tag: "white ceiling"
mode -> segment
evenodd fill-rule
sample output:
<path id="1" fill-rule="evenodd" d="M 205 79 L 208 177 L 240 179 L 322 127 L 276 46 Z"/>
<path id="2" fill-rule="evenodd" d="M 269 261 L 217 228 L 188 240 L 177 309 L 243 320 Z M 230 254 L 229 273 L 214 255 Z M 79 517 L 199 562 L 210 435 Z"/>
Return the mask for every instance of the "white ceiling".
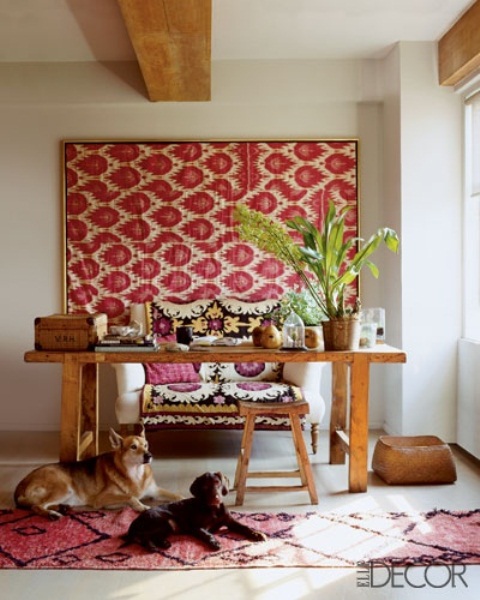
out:
<path id="1" fill-rule="evenodd" d="M 468 7 L 473 4 L 473 0 L 213 0 L 212 47 L 212 59 L 270 59 L 377 58 L 382 56 L 398 41 L 437 41 Z M 135 58 L 116 0 L 0 0 L 0 62 L 31 61 L 85 61 L 134 60 Z"/>

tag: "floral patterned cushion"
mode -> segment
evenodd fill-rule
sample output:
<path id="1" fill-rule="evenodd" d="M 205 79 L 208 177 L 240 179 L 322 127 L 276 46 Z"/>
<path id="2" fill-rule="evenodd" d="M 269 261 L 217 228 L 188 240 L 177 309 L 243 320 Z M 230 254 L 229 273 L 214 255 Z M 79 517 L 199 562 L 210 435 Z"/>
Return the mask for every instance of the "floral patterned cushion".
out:
<path id="1" fill-rule="evenodd" d="M 197 300 L 193 302 L 182 304 L 165 301 L 154 301 L 146 303 L 146 312 L 148 333 L 157 336 L 166 337 L 170 335 L 175 335 L 176 328 L 181 325 L 193 325 L 194 335 L 202 335 L 213 334 L 216 324 L 214 318 L 214 313 L 211 309 L 214 300 Z"/>
<path id="2" fill-rule="evenodd" d="M 283 363 L 254 363 L 201 363 L 201 382 L 178 381 L 172 372 L 170 381 L 159 385 L 148 384 L 144 387 L 141 410 L 143 423 L 147 429 L 188 427 L 207 428 L 242 428 L 245 421 L 238 415 L 237 400 L 264 402 L 289 402 L 303 398 L 301 389 L 282 382 Z M 175 334 L 176 328 L 181 325 L 191 325 L 195 336 L 215 335 L 242 338 L 250 338 L 255 327 L 259 326 L 278 305 L 278 300 L 268 300 L 256 302 L 247 302 L 234 299 L 210 299 L 181 304 L 165 301 L 154 301 L 146 303 L 146 310 L 149 333 L 164 339 Z M 258 419 L 257 428 L 289 428 L 288 419 L 266 416 Z"/>
<path id="3" fill-rule="evenodd" d="M 200 376 L 198 370 L 195 369 L 195 365 L 191 363 L 145 363 L 144 366 L 146 383 L 155 385 L 162 384 L 187 383 L 195 383 L 200 381 Z"/>
<path id="4" fill-rule="evenodd" d="M 147 384 L 153 384 L 188 383 L 200 382 L 200 372 L 201 364 L 185 363 L 144 363 L 145 375 L 145 380 Z M 175 341 L 175 335 L 159 336 L 159 342 L 168 342 Z"/>
<path id="5" fill-rule="evenodd" d="M 194 336 L 216 335 L 220 337 L 225 336 L 240 338 L 250 338 L 254 328 L 262 324 L 266 316 L 278 306 L 279 302 L 275 300 L 267 300 L 256 302 L 247 302 L 234 299 L 220 299 L 218 300 L 197 300 L 190 303 L 181 304 L 164 301 L 154 301 L 146 303 L 147 320 L 149 333 L 156 335 L 163 336 L 174 334 L 176 329 L 180 325 L 192 325 Z"/>
<path id="6" fill-rule="evenodd" d="M 237 404 L 239 400 L 262 402 L 290 402 L 303 398 L 300 388 L 285 383 L 254 381 L 249 382 L 211 383 L 187 383 L 164 385 L 145 385 L 142 397 L 142 420 L 146 428 L 176 428 L 180 426 L 218 428 L 243 428 L 244 420 L 238 415 Z M 288 419 L 266 416 L 257 420 L 256 427 L 262 429 L 289 427 Z"/>
<path id="7" fill-rule="evenodd" d="M 255 380 L 280 381 L 282 377 L 283 367 L 283 363 L 257 363 L 202 363 L 202 376 L 205 381 L 224 383 L 230 381 L 250 381 Z"/>

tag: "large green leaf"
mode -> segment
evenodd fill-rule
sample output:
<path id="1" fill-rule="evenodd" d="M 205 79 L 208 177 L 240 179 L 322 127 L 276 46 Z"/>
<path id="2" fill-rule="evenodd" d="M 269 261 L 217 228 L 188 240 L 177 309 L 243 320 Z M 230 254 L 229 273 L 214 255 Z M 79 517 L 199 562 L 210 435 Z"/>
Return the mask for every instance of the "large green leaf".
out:
<path id="1" fill-rule="evenodd" d="M 379 269 L 369 258 L 383 242 L 391 252 L 398 252 L 399 242 L 396 232 L 388 227 L 379 229 L 366 241 L 356 237 L 346 237 L 345 218 L 351 207 L 346 206 L 337 213 L 334 203 L 330 202 L 324 221 L 320 229 L 303 217 L 298 216 L 286 222 L 287 227 L 299 233 L 303 242 L 303 246 L 298 246 L 290 239 L 285 238 L 285 232 L 276 223 L 269 221 L 265 216 L 242 205 L 234 213 L 241 224 L 238 230 L 241 237 L 255 244 L 261 249 L 273 253 L 291 267 L 301 278 L 320 308 L 330 317 L 343 316 L 346 311 L 344 303 L 345 288 L 359 276 L 362 268 L 367 267 L 375 277 L 379 277 Z M 313 285 L 306 271 L 311 272 L 319 286 Z"/>

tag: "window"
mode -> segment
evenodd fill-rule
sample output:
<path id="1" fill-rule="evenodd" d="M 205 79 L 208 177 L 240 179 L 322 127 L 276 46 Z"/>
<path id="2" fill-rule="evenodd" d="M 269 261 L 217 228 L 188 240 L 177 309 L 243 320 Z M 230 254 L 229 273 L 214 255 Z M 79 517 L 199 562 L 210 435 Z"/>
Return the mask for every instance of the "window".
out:
<path id="1" fill-rule="evenodd" d="M 465 102 L 465 189 L 464 212 L 464 326 L 463 337 L 473 339 L 480 340 L 480 90 L 478 92 L 468 97 Z"/>

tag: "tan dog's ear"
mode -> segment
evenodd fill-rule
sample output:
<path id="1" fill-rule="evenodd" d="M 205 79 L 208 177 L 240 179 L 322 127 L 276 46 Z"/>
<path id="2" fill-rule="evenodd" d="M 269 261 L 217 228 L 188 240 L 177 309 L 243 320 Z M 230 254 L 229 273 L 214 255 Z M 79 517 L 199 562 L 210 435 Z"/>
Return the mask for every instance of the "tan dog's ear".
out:
<path id="1" fill-rule="evenodd" d="M 138 436 L 146 438 L 145 437 L 145 428 L 143 423 L 142 421 L 139 425 L 140 429 L 139 428 Z"/>
<path id="2" fill-rule="evenodd" d="M 111 428 L 110 427 L 109 436 L 110 443 L 113 449 L 117 449 L 121 447 L 123 442 L 123 438 Z"/>

